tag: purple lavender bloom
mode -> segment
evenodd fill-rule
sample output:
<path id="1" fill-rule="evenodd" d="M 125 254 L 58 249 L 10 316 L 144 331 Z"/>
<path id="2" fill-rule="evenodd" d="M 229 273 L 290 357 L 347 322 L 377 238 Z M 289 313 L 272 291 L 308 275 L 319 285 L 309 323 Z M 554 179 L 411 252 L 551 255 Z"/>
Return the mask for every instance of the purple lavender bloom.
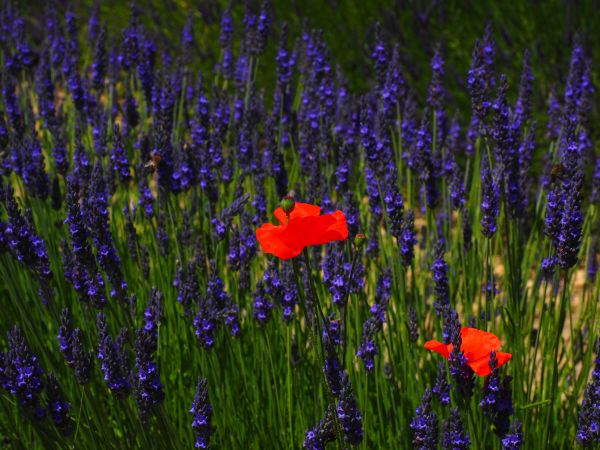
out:
<path id="1" fill-rule="evenodd" d="M 563 214 L 564 202 L 564 194 L 560 186 L 555 186 L 547 192 L 547 197 L 546 214 L 544 228 L 544 232 L 553 242 L 557 242 L 561 229 L 561 219 Z"/>
<path id="2" fill-rule="evenodd" d="M 330 245 L 326 249 L 326 257 L 322 260 L 323 280 L 329 292 L 332 296 L 333 302 L 336 306 L 342 308 L 346 306 L 348 294 L 359 292 L 363 285 L 362 272 L 362 264 L 355 264 L 354 273 L 350 274 L 352 266 L 347 257 L 345 252 L 343 243 L 335 243 Z"/>
<path id="3" fill-rule="evenodd" d="M 69 311 L 66 307 L 61 314 L 60 326 L 58 332 L 58 336 L 59 346 L 62 353 L 68 366 L 74 370 L 77 381 L 82 385 L 86 384 L 90 379 L 93 361 L 92 363 L 93 354 L 86 351 L 83 344 L 83 334 L 80 328 L 73 329 Z"/>
<path id="4" fill-rule="evenodd" d="M 27 344 L 19 328 L 15 326 L 8 332 L 8 351 L 5 356 L 4 380 L 3 385 L 11 394 L 16 396 L 20 404 L 37 419 L 40 420 L 44 418 L 47 413 L 40 403 L 40 395 L 44 387 L 42 380 L 43 371 L 36 356 L 31 353 Z"/>
<path id="5" fill-rule="evenodd" d="M 237 304 L 232 304 L 225 309 L 225 321 L 224 319 L 225 325 L 229 328 L 230 334 L 234 337 L 238 337 L 241 330 L 241 326 L 239 320 L 239 308 Z"/>
<path id="6" fill-rule="evenodd" d="M 54 95 L 54 85 L 50 68 L 48 51 L 45 51 L 42 56 L 42 59 L 38 66 L 36 73 L 36 90 L 38 95 L 39 115 L 45 119 L 47 124 L 53 119 L 55 114 Z"/>
<path id="7" fill-rule="evenodd" d="M 307 450 L 325 450 L 327 443 L 332 442 L 336 439 L 335 415 L 335 411 L 332 405 L 329 405 L 324 418 L 320 420 L 316 426 L 307 431 L 303 445 L 303 448 Z"/>
<path id="8" fill-rule="evenodd" d="M 483 39 L 476 41 L 472 56 L 472 63 L 467 75 L 467 85 L 471 98 L 473 113 L 478 119 L 478 123 L 483 123 L 491 105 L 490 98 L 490 91 L 495 87 L 495 80 L 493 70 L 493 66 L 495 54 L 495 46 L 491 36 L 491 27 L 488 23 L 486 27 Z"/>
<path id="9" fill-rule="evenodd" d="M 259 280 L 256 285 L 256 289 L 253 295 L 254 300 L 253 307 L 253 315 L 260 325 L 263 326 L 270 320 L 271 316 L 271 312 L 273 305 L 268 299 L 264 285 L 264 281 Z"/>
<path id="10" fill-rule="evenodd" d="M 473 114 L 467 130 L 466 136 L 466 140 L 465 153 L 468 156 L 472 156 L 475 151 L 476 142 L 480 132 L 480 123 L 478 117 L 474 114 Z"/>
<path id="11" fill-rule="evenodd" d="M 23 115 L 21 111 L 16 93 L 15 81 L 11 75 L 5 74 L 2 81 L 2 93 L 9 125 L 15 130 L 18 136 L 23 136 L 25 130 L 24 128 L 25 124 Z"/>
<path id="12" fill-rule="evenodd" d="M 495 181 L 491 171 L 487 168 L 483 168 L 481 176 L 481 181 L 482 196 L 481 205 L 481 218 L 482 234 L 487 238 L 493 237 L 497 230 L 496 220 L 499 213 L 499 193 L 498 186 Z"/>
<path id="13" fill-rule="evenodd" d="M 276 58 L 277 80 L 278 86 L 282 93 L 286 94 L 291 84 L 295 62 L 295 54 L 288 51 L 287 46 L 287 25 L 283 24 L 281 32 L 280 44 Z M 286 99 L 284 98 L 284 105 L 281 106 L 286 110 L 289 105 L 285 104 Z"/>
<path id="14" fill-rule="evenodd" d="M 227 47 L 233 43 L 233 20 L 231 14 L 231 8 L 229 7 L 224 10 L 221 20 L 220 27 L 220 32 L 219 41 L 222 48 Z"/>
<path id="15" fill-rule="evenodd" d="M 442 422 L 442 448 L 446 450 L 456 450 L 467 449 L 470 447 L 471 443 L 468 433 L 464 429 L 458 408 L 452 408 L 449 417 Z"/>
<path id="16" fill-rule="evenodd" d="M 294 317 L 294 311 L 295 307 L 298 302 L 299 295 L 297 286 L 294 280 L 293 270 L 290 264 L 284 264 L 282 272 L 282 285 L 277 299 L 282 307 L 282 319 L 287 324 L 291 323 Z"/>
<path id="17" fill-rule="evenodd" d="M 64 308 L 61 314 L 60 321 L 60 325 L 58 331 L 58 338 L 60 351 L 62 352 L 66 362 L 70 365 L 74 362 L 71 345 L 72 331 L 73 333 L 70 314 L 68 308 Z"/>
<path id="18" fill-rule="evenodd" d="M 455 157 L 459 152 L 462 145 L 461 136 L 461 125 L 460 125 L 458 113 L 455 113 L 450 123 L 450 126 L 445 141 L 445 146 L 447 147 L 448 151 L 446 155 L 446 160 L 444 164 L 445 170 L 451 167 L 447 164 L 450 162 L 455 162 Z"/>
<path id="19" fill-rule="evenodd" d="M 156 346 L 155 342 L 156 338 L 152 332 L 147 332 L 147 324 L 136 332 L 135 352 L 136 352 L 135 361 L 137 372 L 134 379 L 134 397 L 141 420 L 145 423 L 158 405 L 164 400 L 164 393 L 162 384 L 160 378 L 158 366 L 153 358 L 152 353 L 156 351 Z"/>
<path id="20" fill-rule="evenodd" d="M 97 317 L 98 339 L 98 352 L 97 356 L 101 363 L 101 367 L 104 374 L 104 380 L 111 391 L 117 399 L 125 399 L 129 394 L 131 389 L 129 359 L 128 353 L 125 344 L 127 340 L 127 328 L 122 328 L 117 338 L 113 341 L 108 332 L 105 314 L 99 313 Z"/>
<path id="21" fill-rule="evenodd" d="M 461 350 L 462 340 L 460 334 L 460 326 L 457 326 L 451 338 L 451 342 L 454 346 L 449 358 L 449 370 L 451 375 L 455 381 L 454 385 L 457 393 L 461 396 L 467 399 L 470 398 L 473 392 L 474 382 L 474 372 L 468 364 L 467 358 Z"/>
<path id="22" fill-rule="evenodd" d="M 258 53 L 263 53 L 265 49 L 270 29 L 270 20 L 268 8 L 269 6 L 269 2 L 263 1 L 260 12 L 258 17 L 257 26 L 256 30 L 258 39 L 257 46 Z"/>
<path id="23" fill-rule="evenodd" d="M 62 131 L 57 130 L 53 133 L 55 140 L 54 145 L 52 149 L 52 154 L 54 161 L 55 171 L 64 177 L 66 177 L 69 167 L 69 163 L 65 141 L 64 134 Z"/>
<path id="24" fill-rule="evenodd" d="M 191 306 L 197 302 L 200 290 L 199 284 L 197 276 L 198 264 L 197 260 L 190 260 L 185 267 L 179 262 L 177 266 L 175 279 L 173 285 L 177 291 L 177 301 L 182 304 L 187 315 L 191 314 Z"/>
<path id="25" fill-rule="evenodd" d="M 599 249 L 598 244 L 598 235 L 592 237 L 592 240 L 588 251 L 587 272 L 587 278 L 590 283 L 594 283 L 598 269 L 597 253 Z"/>
<path id="26" fill-rule="evenodd" d="M 408 315 L 407 324 L 409 335 L 409 341 L 413 343 L 417 341 L 419 336 L 419 325 L 418 316 L 415 308 L 411 306 L 408 311 Z"/>
<path id="27" fill-rule="evenodd" d="M 396 115 L 398 108 L 406 109 L 402 103 L 405 103 L 408 92 L 406 80 L 403 76 L 400 60 L 400 52 L 399 45 L 395 45 L 392 51 L 391 58 L 386 71 L 384 84 L 381 90 L 381 96 L 383 103 L 383 108 L 381 121 L 387 125 L 392 126 L 398 126 L 393 122 L 397 119 Z"/>
<path id="28" fill-rule="evenodd" d="M 412 263 L 414 256 L 414 247 L 417 243 L 414 226 L 414 214 L 413 210 L 407 210 L 405 214 L 405 218 L 403 222 L 402 231 L 399 241 L 400 251 L 403 267 L 409 267 Z"/>
<path id="29" fill-rule="evenodd" d="M 258 16 L 250 11 L 247 6 L 243 20 L 245 31 L 243 43 L 244 50 L 253 56 L 261 55 L 264 52 L 269 32 L 270 21 L 267 9 L 267 2 L 263 2 L 261 10 Z"/>
<path id="30" fill-rule="evenodd" d="M 550 280 L 554 274 L 558 264 L 558 260 L 555 256 L 551 256 L 543 259 L 541 265 L 541 269 L 542 275 L 545 280 Z"/>
<path id="31" fill-rule="evenodd" d="M 46 22 L 45 22 L 48 33 L 48 37 L 52 64 L 54 68 L 59 67 L 64 57 L 65 51 L 65 46 L 64 37 L 56 13 L 56 8 L 49 8 L 46 17 Z"/>
<path id="32" fill-rule="evenodd" d="M 584 446 L 592 446 L 600 442 L 600 341 L 596 341 L 596 358 L 591 381 L 588 383 L 584 392 L 584 396 L 578 418 L 578 424 L 576 436 L 576 440 Z"/>
<path id="33" fill-rule="evenodd" d="M 386 310 L 391 297 L 390 288 L 391 290 L 391 272 L 388 270 L 379 277 L 376 288 L 375 303 L 370 309 L 371 316 L 364 322 L 361 343 L 356 355 L 362 359 L 367 371 L 371 372 L 374 367 L 374 358 L 378 351 L 374 340 L 376 333 L 382 330 L 385 319 Z"/>
<path id="34" fill-rule="evenodd" d="M 110 158 L 113 170 L 117 173 L 121 182 L 126 183 L 131 179 L 129 164 L 121 133 L 120 127 L 115 124 L 113 128 L 113 146 Z"/>
<path id="35" fill-rule="evenodd" d="M 193 403 L 189 413 L 192 414 L 193 420 L 191 425 L 196 437 L 195 448 L 208 449 L 210 446 L 210 439 L 212 432 L 211 420 L 212 412 L 212 406 L 209 401 L 208 392 L 207 381 L 205 378 L 199 377 L 199 378 Z"/>
<path id="36" fill-rule="evenodd" d="M 71 407 L 70 403 L 65 400 L 64 396 L 59 387 L 58 382 L 54 374 L 50 373 L 47 378 L 46 389 L 48 399 L 47 410 L 54 424 L 63 436 L 69 436 L 73 430 L 73 422 L 70 417 L 69 414 Z"/>
<path id="37" fill-rule="evenodd" d="M 188 64 L 191 60 L 194 49 L 194 18 L 191 10 L 188 14 L 185 24 L 182 30 L 181 39 L 181 43 L 184 63 Z"/>
<path id="38" fill-rule="evenodd" d="M 600 204 L 600 156 L 596 156 L 596 161 L 593 178 L 592 185 L 592 192 L 590 200 L 590 203 L 595 204 Z"/>
<path id="39" fill-rule="evenodd" d="M 123 134 L 126 136 L 130 135 L 131 133 L 138 124 L 140 119 L 138 109 L 137 102 L 133 94 L 127 90 L 126 91 L 123 103 L 124 103 L 123 122 Z"/>
<path id="40" fill-rule="evenodd" d="M 402 195 L 394 184 L 386 193 L 383 200 L 385 205 L 387 215 L 389 220 L 390 230 L 390 234 L 398 239 L 401 235 L 403 220 L 404 207 L 402 199 Z"/>
<path id="41" fill-rule="evenodd" d="M 431 403 L 432 395 L 430 390 L 426 389 L 420 406 L 416 408 L 416 414 L 410 424 L 410 427 L 413 432 L 413 437 L 412 444 L 415 449 L 424 450 L 428 450 L 437 448 L 438 438 L 438 422 L 437 415 L 431 409 Z"/>
<path id="42" fill-rule="evenodd" d="M 357 406 L 348 375 L 344 372 L 342 380 L 342 386 L 340 394 L 340 398 L 336 409 L 339 422 L 341 426 L 344 437 L 344 441 L 355 446 L 360 444 L 363 439 L 362 416 Z"/>
<path id="43" fill-rule="evenodd" d="M 383 85 L 389 61 L 389 53 L 383 39 L 381 27 L 377 22 L 375 30 L 375 44 L 370 56 L 374 63 L 375 74 L 379 86 Z"/>
<path id="44" fill-rule="evenodd" d="M 460 333 L 461 326 L 458 314 L 456 310 L 449 305 L 451 304 L 447 304 L 441 308 L 441 313 L 443 320 L 443 340 L 445 344 L 451 343 L 452 339 L 455 335 Z"/>
<path id="45" fill-rule="evenodd" d="M 366 372 L 371 372 L 374 367 L 374 357 L 378 354 L 378 350 L 376 345 L 373 339 L 369 339 L 370 336 L 374 335 L 377 330 L 375 329 L 373 321 L 367 321 L 363 326 L 363 338 L 359 347 L 357 351 L 356 355 L 362 359 L 365 366 Z M 368 325 L 367 329 L 364 325 Z"/>
<path id="46" fill-rule="evenodd" d="M 573 125 L 580 122 L 584 122 L 587 113 L 591 107 L 592 102 L 589 100 L 593 97 L 594 89 L 591 80 L 591 65 L 578 38 L 576 38 L 571 55 L 570 69 L 565 89 L 564 98 L 564 119 L 569 123 Z"/>
<path id="47" fill-rule="evenodd" d="M 531 102 L 532 86 L 534 78 L 530 65 L 530 55 L 528 50 L 526 49 L 523 56 L 523 64 L 519 88 L 519 96 L 515 105 L 513 113 L 514 126 L 517 128 L 526 123 L 531 117 L 532 106 Z"/>
<path id="48" fill-rule="evenodd" d="M 236 304 L 232 302 L 231 297 L 225 292 L 222 280 L 215 274 L 214 265 L 211 269 L 212 274 L 207 285 L 205 295 L 199 299 L 197 312 L 194 318 L 194 323 L 195 333 L 199 341 L 203 348 L 208 349 L 214 345 L 214 334 L 218 328 L 220 322 L 224 322 L 234 337 L 239 334 L 239 308 Z"/>
<path id="49" fill-rule="evenodd" d="M 558 260 L 558 265 L 563 269 L 568 269 L 574 266 L 578 261 L 578 255 L 582 241 L 583 224 L 584 218 L 581 209 L 582 198 L 580 192 L 583 181 L 583 173 L 580 171 L 573 175 L 567 186 L 565 186 L 566 192 L 564 199 L 564 207 L 560 223 L 560 231 L 555 242 Z"/>
<path id="50" fill-rule="evenodd" d="M 240 267 L 240 258 L 239 254 L 240 250 L 240 242 L 238 228 L 234 225 L 231 230 L 229 242 L 229 250 L 226 257 L 227 265 L 234 271 L 239 271 Z"/>
<path id="51" fill-rule="evenodd" d="M 322 328 L 322 337 L 323 341 L 329 340 L 335 346 L 339 346 L 342 344 L 341 329 L 341 319 L 335 319 L 335 315 L 333 314 L 326 318 Z"/>
<path id="52" fill-rule="evenodd" d="M 501 377 L 497 365 L 497 360 L 495 352 L 490 353 L 489 365 L 492 370 L 492 374 L 486 378 L 483 390 L 483 397 L 480 404 L 483 410 L 484 415 L 490 419 L 494 426 L 494 431 L 499 437 L 503 437 L 508 431 L 510 422 L 510 417 L 513 413 L 512 396 L 512 392 L 510 386 L 511 376 Z"/>
<path id="53" fill-rule="evenodd" d="M 158 328 L 163 314 L 162 293 L 155 288 L 152 288 L 150 292 L 147 306 L 144 312 L 143 327 L 144 332 L 151 338 L 146 342 L 152 346 L 148 349 L 154 353 L 158 347 Z"/>
<path id="54" fill-rule="evenodd" d="M 496 160 L 501 163 L 501 177 L 505 195 L 507 211 L 511 218 L 517 218 L 522 216 L 525 202 L 521 177 L 521 160 L 519 152 L 518 139 L 520 132 L 520 124 L 514 122 L 520 118 L 511 118 L 510 108 L 506 96 L 508 85 L 506 75 L 501 75 L 498 95 L 493 105 L 494 115 L 494 125 L 491 131 L 493 137 L 496 143 Z"/>
<path id="55" fill-rule="evenodd" d="M 444 309 L 450 305 L 450 297 L 448 277 L 448 272 L 449 268 L 447 263 L 444 258 L 445 250 L 445 242 L 441 240 L 436 243 L 435 250 L 435 258 L 431 266 L 432 276 L 434 283 L 434 306 L 437 314 L 440 315 Z"/>
<path id="56" fill-rule="evenodd" d="M 26 38 L 24 27 L 24 21 L 21 16 L 17 16 L 14 18 L 13 41 L 15 46 L 16 54 L 14 59 L 15 69 L 19 66 L 23 68 L 30 68 L 34 62 L 34 55 Z M 6 66 L 10 68 L 11 64 L 9 61 Z"/>
<path id="57" fill-rule="evenodd" d="M 293 318 L 294 308 L 297 302 L 298 294 L 292 271 L 288 264 L 284 264 L 283 270 L 280 272 L 277 268 L 273 260 L 264 274 L 263 279 L 266 294 L 275 302 L 277 302 L 283 307 L 282 318 L 286 323 L 290 323 Z"/>
<path id="58" fill-rule="evenodd" d="M 88 21 L 88 38 L 91 43 L 95 42 L 98 38 L 99 29 L 100 25 L 99 17 L 100 13 L 100 4 L 99 0 L 95 0 L 93 3 L 90 15 Z"/>
<path id="59" fill-rule="evenodd" d="M 556 91 L 556 87 L 552 85 L 548 98 L 547 102 L 548 108 L 547 112 L 548 120 L 546 128 L 546 137 L 550 140 L 555 140 L 559 138 L 562 122 L 561 106 Z"/>
<path id="60" fill-rule="evenodd" d="M 443 105 L 445 93 L 442 83 L 442 81 L 444 74 L 444 62 L 441 55 L 441 50 L 439 44 L 436 47 L 435 52 L 431 60 L 432 78 L 429 88 L 428 97 L 427 101 L 432 110 L 436 112 L 436 114 L 443 113 Z"/>
<path id="61" fill-rule="evenodd" d="M 535 139 L 536 129 L 536 123 L 533 122 L 522 139 L 518 149 L 518 159 L 520 186 L 524 211 L 526 210 L 529 203 L 529 194 L 531 191 L 531 180 L 530 171 L 532 158 L 536 143 Z"/>
<path id="62" fill-rule="evenodd" d="M 45 170 L 45 160 L 41 145 L 37 137 L 31 136 L 25 140 L 21 146 L 21 161 L 20 174 L 23 179 L 27 193 L 35 197 L 45 199 L 50 191 L 50 185 L 49 178 Z"/>
<path id="63" fill-rule="evenodd" d="M 98 263 L 106 273 L 112 286 L 111 295 L 124 300 L 127 287 L 121 269 L 120 259 L 115 248 L 109 224 L 108 202 L 104 177 L 101 163 L 99 160 L 94 167 L 92 175 L 91 184 L 86 204 L 86 220 L 90 229 L 97 252 Z"/>
<path id="64" fill-rule="evenodd" d="M 195 315 L 193 322 L 195 330 L 195 334 L 203 348 L 208 349 L 212 348 L 214 344 L 214 334 L 216 327 L 216 322 L 210 311 L 206 311 L 201 309 L 199 314 Z"/>
<path id="65" fill-rule="evenodd" d="M 147 177 L 141 176 L 139 182 L 138 186 L 139 192 L 138 205 L 143 212 L 146 219 L 151 219 L 154 215 L 154 207 L 155 199 L 148 185 Z"/>
<path id="66" fill-rule="evenodd" d="M 503 450 L 520 450 L 524 442 L 522 430 L 522 423 L 517 420 L 513 420 L 510 426 L 508 434 L 502 439 L 502 445 Z"/>
<path id="67" fill-rule="evenodd" d="M 457 210 L 461 209 L 465 202 L 465 191 L 463 179 L 463 175 L 459 165 L 455 161 L 451 166 L 450 194 L 450 198 L 452 207 Z"/>
<path id="68" fill-rule="evenodd" d="M 140 53 L 140 45 L 141 29 L 139 23 L 139 11 L 137 7 L 134 3 L 131 3 L 130 18 L 128 26 L 123 32 L 123 36 L 119 56 L 119 64 L 127 71 L 136 66 Z"/>
<path id="69" fill-rule="evenodd" d="M 73 179 L 69 179 L 67 187 L 67 217 L 64 223 L 68 224 L 72 256 L 72 260 L 66 260 L 70 265 L 67 278 L 73 285 L 83 301 L 90 301 L 96 308 L 102 308 L 106 303 L 106 299 L 104 293 L 104 281 L 102 277 L 98 272 L 97 263 L 88 240 L 89 236 L 79 201 L 78 194 L 79 187 L 75 183 Z"/>
<path id="70" fill-rule="evenodd" d="M 145 37 L 142 43 L 141 56 L 137 65 L 137 72 L 145 97 L 147 103 L 151 103 L 152 99 L 152 93 L 155 82 L 153 69 L 154 70 L 157 49 L 154 40 L 148 37 Z"/>
<path id="71" fill-rule="evenodd" d="M 417 173 L 421 186 L 422 194 L 424 195 L 423 206 L 430 209 L 434 209 L 439 199 L 439 192 L 437 182 L 439 160 L 432 155 L 432 139 L 426 113 L 424 113 L 421 125 L 417 131 L 415 139 L 413 170 Z"/>
<path id="72" fill-rule="evenodd" d="M 10 375 L 10 369 L 8 365 L 9 362 L 7 353 L 3 352 L 0 352 L 0 389 L 9 389 L 11 384 Z"/>
<path id="73" fill-rule="evenodd" d="M 94 58 L 92 64 L 92 84 L 93 88 L 100 92 L 103 87 L 107 73 L 108 61 L 108 56 L 106 48 L 106 25 L 103 24 L 97 40 L 94 40 Z"/>
<path id="74" fill-rule="evenodd" d="M 323 372 L 332 396 L 336 398 L 340 396 L 342 388 L 343 369 L 336 352 L 336 348 L 334 342 L 327 337 L 323 341 L 323 346 L 325 354 Z"/>
<path id="75" fill-rule="evenodd" d="M 50 268 L 48 255 L 46 245 L 43 239 L 37 235 L 33 225 L 33 221 L 30 214 L 24 216 L 20 210 L 14 196 L 12 187 L 9 185 L 4 189 L 5 205 L 8 217 L 8 221 L 4 230 L 4 239 L 7 244 L 9 250 L 16 259 L 22 264 L 29 268 L 38 278 L 43 285 L 48 283 L 52 275 Z"/>
<path id="76" fill-rule="evenodd" d="M 450 390 L 451 386 L 448 382 L 447 377 L 446 363 L 444 361 L 440 361 L 438 364 L 437 376 L 435 385 L 432 389 L 433 394 L 438 398 L 440 404 L 445 405 L 450 405 Z"/>

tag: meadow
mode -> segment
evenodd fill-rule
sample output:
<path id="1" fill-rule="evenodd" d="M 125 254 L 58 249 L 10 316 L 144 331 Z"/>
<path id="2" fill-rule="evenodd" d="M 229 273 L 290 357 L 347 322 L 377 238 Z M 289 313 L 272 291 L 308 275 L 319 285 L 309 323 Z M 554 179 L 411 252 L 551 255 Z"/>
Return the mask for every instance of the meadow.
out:
<path id="1" fill-rule="evenodd" d="M 600 281 L 598 276 L 600 221 L 600 163 L 595 35 L 590 7 L 585 1 L 573 16 L 581 20 L 577 32 L 558 33 L 560 7 L 553 1 L 534 23 L 516 6 L 521 22 L 504 20 L 502 11 L 475 5 L 462 29 L 451 28 L 469 14 L 452 4 L 418 12 L 414 6 L 380 18 L 384 0 L 319 14 L 319 2 L 307 2 L 305 10 L 286 8 L 283 2 L 230 6 L 211 2 L 154 10 L 144 6 L 102 3 L 27 8 L 3 0 L 0 17 L 0 446 L 7 449 L 177 449 L 181 448 L 550 449 L 598 448 L 600 442 Z M 355 32 L 369 37 L 354 50 Z"/>

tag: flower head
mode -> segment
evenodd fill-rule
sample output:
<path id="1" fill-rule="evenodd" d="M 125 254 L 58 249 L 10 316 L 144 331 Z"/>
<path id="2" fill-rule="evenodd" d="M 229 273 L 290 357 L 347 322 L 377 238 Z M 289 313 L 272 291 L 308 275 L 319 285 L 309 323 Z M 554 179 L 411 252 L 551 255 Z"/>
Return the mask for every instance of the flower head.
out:
<path id="1" fill-rule="evenodd" d="M 442 444 L 442 448 L 455 450 L 466 449 L 470 447 L 471 443 L 468 434 L 464 429 L 458 408 L 452 408 L 450 417 L 445 420 L 442 425 L 443 433 Z"/>
<path id="2" fill-rule="evenodd" d="M 509 432 L 502 440 L 502 445 L 504 450 L 516 450 L 520 449 L 523 444 L 522 423 L 518 420 L 514 420 L 511 424 Z"/>
<path id="3" fill-rule="evenodd" d="M 437 448 L 438 436 L 438 422 L 437 415 L 431 409 L 431 401 L 432 397 L 430 389 L 426 389 L 421 405 L 416 408 L 416 414 L 409 425 L 413 433 L 413 448 L 418 449 L 426 449 Z"/>
<path id="4" fill-rule="evenodd" d="M 296 202 L 293 210 L 287 215 L 281 207 L 277 208 L 274 213 L 281 225 L 264 224 L 256 230 L 256 236 L 263 251 L 274 255 L 283 260 L 289 259 L 299 255 L 306 246 L 319 245 L 334 241 L 344 240 L 349 236 L 345 217 L 342 211 L 335 211 L 334 213 L 320 215 L 320 206 Z"/>
<path id="5" fill-rule="evenodd" d="M 196 436 L 195 448 L 199 448 L 206 449 L 210 447 L 210 439 L 212 432 L 211 420 L 212 412 L 212 406 L 209 401 L 208 394 L 208 384 L 206 379 L 200 377 L 198 382 L 192 407 L 188 412 L 193 415 L 192 428 Z"/>
<path id="6" fill-rule="evenodd" d="M 491 333 L 473 328 L 463 327 L 460 332 L 462 341 L 460 349 L 464 354 L 467 360 L 467 364 L 471 367 L 476 374 L 480 376 L 489 376 L 492 372 L 488 363 L 492 352 L 496 352 L 497 363 L 497 367 L 499 367 L 507 362 L 512 358 L 512 354 L 497 351 L 500 349 L 500 341 L 498 337 Z M 453 348 L 453 344 L 444 344 L 438 341 L 432 340 L 425 343 L 425 348 L 436 352 L 448 359 Z"/>

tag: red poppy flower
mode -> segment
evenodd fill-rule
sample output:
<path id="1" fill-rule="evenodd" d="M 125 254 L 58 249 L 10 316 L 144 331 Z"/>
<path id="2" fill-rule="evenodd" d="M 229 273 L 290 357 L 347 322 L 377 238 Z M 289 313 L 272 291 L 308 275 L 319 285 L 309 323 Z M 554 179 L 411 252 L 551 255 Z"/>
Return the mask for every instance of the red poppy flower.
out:
<path id="1" fill-rule="evenodd" d="M 256 230 L 256 236 L 263 251 L 274 255 L 281 259 L 289 259 L 299 255 L 305 246 L 325 244 L 329 242 L 347 239 L 348 231 L 345 217 L 342 211 L 336 211 L 330 214 L 320 214 L 320 206 L 296 202 L 294 208 L 290 214 L 289 219 L 281 207 L 277 208 L 273 213 L 281 225 L 274 225 L 270 223 L 264 224 Z"/>
<path id="2" fill-rule="evenodd" d="M 498 351 L 501 345 L 498 337 L 491 333 L 473 328 L 462 327 L 461 332 L 462 345 L 460 349 L 464 354 L 467 359 L 468 364 L 478 376 L 488 376 L 492 372 L 489 366 L 490 353 L 495 351 L 498 362 L 498 367 L 508 362 L 511 358 L 512 354 Z M 435 340 L 432 340 L 425 343 L 425 347 L 440 354 L 448 359 L 453 348 L 452 344 L 447 345 Z"/>

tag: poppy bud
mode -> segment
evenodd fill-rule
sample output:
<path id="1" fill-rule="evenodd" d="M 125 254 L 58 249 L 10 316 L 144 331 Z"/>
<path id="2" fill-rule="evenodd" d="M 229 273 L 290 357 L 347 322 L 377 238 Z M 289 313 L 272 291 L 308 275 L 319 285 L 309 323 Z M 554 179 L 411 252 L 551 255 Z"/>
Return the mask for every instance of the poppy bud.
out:
<path id="1" fill-rule="evenodd" d="M 360 233 L 355 235 L 354 242 L 355 246 L 360 247 L 364 244 L 366 240 L 366 236 L 364 234 Z"/>
<path id="2" fill-rule="evenodd" d="M 288 195 L 284 197 L 283 198 L 281 202 L 281 207 L 285 213 L 285 214 L 289 216 L 294 209 L 295 207 L 295 201 L 292 195 Z"/>

